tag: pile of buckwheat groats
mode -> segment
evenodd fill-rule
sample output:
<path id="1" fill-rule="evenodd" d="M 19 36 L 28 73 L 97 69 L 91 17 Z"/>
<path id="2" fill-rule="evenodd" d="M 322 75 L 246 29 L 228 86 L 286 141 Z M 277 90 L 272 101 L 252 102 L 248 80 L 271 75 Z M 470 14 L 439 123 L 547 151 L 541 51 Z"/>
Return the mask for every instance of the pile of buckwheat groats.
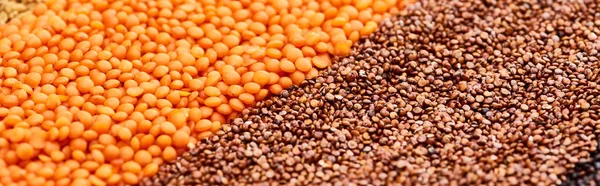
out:
<path id="1" fill-rule="evenodd" d="M 596 152 L 592 153 L 593 154 L 590 161 L 585 161 L 577 163 L 573 169 L 568 172 L 564 174 L 565 180 L 561 185 L 566 186 L 578 186 L 576 185 L 596 186 L 600 181 L 600 154 L 597 150 Z"/>
<path id="2" fill-rule="evenodd" d="M 563 183 L 561 175 L 578 162 L 589 158 L 590 152 L 596 150 L 600 107 L 599 65 L 600 35 L 600 8 L 597 1 L 537 1 L 529 0 L 507 1 L 440 1 L 426 0 L 410 6 L 398 15 L 381 23 L 377 31 L 357 43 L 348 57 L 335 59 L 333 65 L 315 78 L 284 91 L 279 96 L 257 103 L 254 108 L 244 110 L 242 118 L 236 119 L 216 135 L 199 142 L 197 147 L 179 157 L 177 162 L 163 165 L 156 176 L 142 181 L 142 185 L 176 184 L 236 185 L 261 183 L 311 185 L 323 184 L 344 185 L 351 183 L 361 185 L 380 185 L 393 183 L 403 185 L 547 185 Z"/>
<path id="3" fill-rule="evenodd" d="M 43 0 L 0 0 L 0 24 L 4 24 L 12 19 L 16 18 L 24 14 L 29 13 L 32 8 L 37 4 L 41 2 Z"/>

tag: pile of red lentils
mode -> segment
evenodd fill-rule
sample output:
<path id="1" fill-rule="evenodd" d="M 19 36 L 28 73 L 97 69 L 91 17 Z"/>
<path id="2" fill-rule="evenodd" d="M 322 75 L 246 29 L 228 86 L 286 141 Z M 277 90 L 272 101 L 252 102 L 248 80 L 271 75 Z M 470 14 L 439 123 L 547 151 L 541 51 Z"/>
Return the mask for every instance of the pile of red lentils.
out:
<path id="1" fill-rule="evenodd" d="M 196 144 L 198 140 L 210 136 L 244 109 L 269 96 L 313 77 L 331 64 L 331 56 L 348 56 L 352 44 L 375 30 L 378 22 L 403 8 L 406 0 L 239 0 L 48 0 L 32 9 L 31 13 L 12 19 L 0 27 L 0 185 L 101 185 L 136 184 L 142 178 L 156 174 L 161 163 L 175 160 L 177 156 Z"/>

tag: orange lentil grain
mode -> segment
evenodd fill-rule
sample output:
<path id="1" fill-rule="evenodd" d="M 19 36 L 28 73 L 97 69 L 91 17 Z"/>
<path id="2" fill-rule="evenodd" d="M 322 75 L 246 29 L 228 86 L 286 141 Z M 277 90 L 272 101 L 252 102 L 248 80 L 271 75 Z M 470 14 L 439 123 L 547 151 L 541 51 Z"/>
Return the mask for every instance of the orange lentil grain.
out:
<path id="1" fill-rule="evenodd" d="M 175 147 L 179 147 L 179 148 L 187 146 L 187 145 L 189 141 L 189 137 L 190 139 L 189 133 L 186 132 L 181 130 L 178 130 L 178 131 L 174 133 L 172 138 L 173 140 L 173 144 Z"/>

